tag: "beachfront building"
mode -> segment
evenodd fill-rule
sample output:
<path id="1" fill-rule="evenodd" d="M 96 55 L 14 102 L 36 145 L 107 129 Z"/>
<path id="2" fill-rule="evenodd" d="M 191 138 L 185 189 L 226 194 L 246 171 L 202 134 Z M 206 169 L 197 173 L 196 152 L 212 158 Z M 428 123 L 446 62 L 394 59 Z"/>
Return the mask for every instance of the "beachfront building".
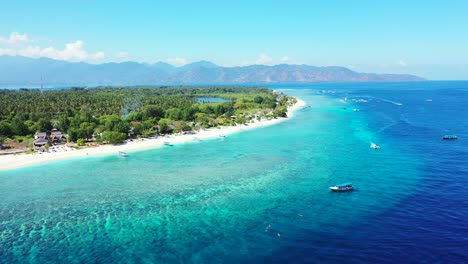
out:
<path id="1" fill-rule="evenodd" d="M 34 143 L 33 142 L 35 148 L 40 148 L 45 146 L 49 143 L 47 139 L 41 138 L 39 138 L 35 140 Z"/>
<path id="2" fill-rule="evenodd" d="M 48 136 L 46 132 L 36 132 L 34 136 L 35 140 L 33 143 L 35 149 L 45 147 L 47 144 L 52 143 L 50 144 L 57 143 L 62 143 L 63 137 L 64 137 L 61 131 L 54 129 L 53 131 L 52 129 L 50 136 Z"/>
<path id="3" fill-rule="evenodd" d="M 62 135 L 61 131 L 56 130 L 52 130 L 51 133 L 50 137 L 50 141 L 53 143 L 61 143 L 63 138 L 63 133 Z"/>
<path id="4" fill-rule="evenodd" d="M 137 126 L 141 125 L 141 122 L 135 121 L 131 121 L 130 124 L 131 126 L 128 132 L 128 134 L 127 134 L 129 139 L 135 139 L 137 136 L 134 129 L 136 125 Z"/>
<path id="5" fill-rule="evenodd" d="M 45 132 L 36 132 L 34 136 L 34 139 L 46 139 L 47 137 L 47 133 Z"/>

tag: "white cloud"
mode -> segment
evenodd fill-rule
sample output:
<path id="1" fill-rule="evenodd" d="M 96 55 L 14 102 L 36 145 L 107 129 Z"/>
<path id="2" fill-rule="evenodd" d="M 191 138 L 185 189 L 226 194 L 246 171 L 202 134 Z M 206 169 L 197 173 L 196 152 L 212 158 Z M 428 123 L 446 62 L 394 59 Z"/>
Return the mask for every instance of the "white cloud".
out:
<path id="1" fill-rule="evenodd" d="M 101 60 L 105 58 L 105 53 L 101 51 L 98 52 L 93 55 L 92 54 L 92 59 L 97 60 Z"/>
<path id="2" fill-rule="evenodd" d="M 253 60 L 244 60 L 240 65 L 240 66 L 257 65 L 272 65 L 274 60 L 273 58 L 268 55 L 264 53 L 260 53 L 262 54 L 259 54 L 258 58 L 257 58 Z"/>
<path id="3" fill-rule="evenodd" d="M 288 56 L 283 56 L 282 58 L 281 56 L 280 62 L 286 64 L 294 64 L 292 65 L 298 64 L 302 64 L 304 63 L 300 61 L 295 59 Z"/>
<path id="4" fill-rule="evenodd" d="M 291 58 L 287 57 L 289 56 L 284 56 L 279 60 L 283 63 L 287 63 L 291 61 Z"/>
<path id="5" fill-rule="evenodd" d="M 75 61 L 80 61 L 84 60 L 88 58 L 88 56 L 87 52 L 82 49 L 83 45 L 82 41 L 78 40 L 77 42 L 71 43 L 66 44 L 66 46 L 64 50 L 58 50 L 52 47 L 49 47 L 44 49 L 40 51 L 39 56 L 51 58 L 55 59 L 59 59 L 68 61 L 77 60 Z"/>
<path id="6" fill-rule="evenodd" d="M 262 53 L 257 56 L 259 57 L 254 60 L 245 60 L 240 63 L 240 66 L 245 66 L 257 64 L 258 65 L 267 65 L 272 66 L 270 65 L 285 64 L 299 64 L 299 62 L 294 59 L 290 57 L 285 55 L 279 58 L 275 58 L 265 53 Z"/>
<path id="7" fill-rule="evenodd" d="M 407 65 L 407 64 L 404 60 L 400 60 L 396 63 L 399 65 L 403 67 L 406 67 Z"/>
<path id="8" fill-rule="evenodd" d="M 175 57 L 177 58 L 170 58 L 166 59 L 166 63 L 167 62 L 170 64 L 177 66 L 182 66 L 188 63 L 188 60 L 185 58 L 179 57 Z"/>
<path id="9" fill-rule="evenodd" d="M 18 55 L 22 56 L 35 58 L 44 57 L 60 60 L 71 61 L 94 61 L 101 60 L 105 58 L 104 52 L 100 51 L 96 53 L 90 53 L 83 49 L 85 43 L 81 40 L 66 44 L 64 49 L 60 50 L 50 46 L 46 48 L 42 48 L 38 46 L 29 45 L 31 41 L 26 34 L 22 35 L 16 32 L 12 32 L 8 38 L 0 37 L 0 44 L 8 47 L 0 48 L 0 55 L 7 55 L 14 56 Z"/>
<path id="10" fill-rule="evenodd" d="M 129 53 L 125 52 L 119 52 L 116 54 L 116 58 L 123 59 L 127 59 L 129 57 Z"/>
<path id="11" fill-rule="evenodd" d="M 53 47 L 49 47 L 41 50 L 39 54 L 38 53 L 39 57 L 46 57 L 59 60 L 72 61 L 78 61 L 99 60 L 105 58 L 105 54 L 101 51 L 94 54 L 89 53 L 83 49 L 84 41 L 78 40 L 75 42 L 66 44 L 65 49 L 61 50 L 56 49 Z"/>
<path id="12" fill-rule="evenodd" d="M 268 54 L 261 53 L 263 54 L 260 54 L 258 59 L 255 62 L 255 64 L 267 65 L 272 63 L 273 62 L 273 58 L 267 55 Z"/>
<path id="13" fill-rule="evenodd" d="M 12 46 L 18 45 L 30 42 L 30 40 L 26 34 L 21 34 L 17 32 L 12 32 L 8 38 L 2 37 L 0 35 L 0 44 Z"/>

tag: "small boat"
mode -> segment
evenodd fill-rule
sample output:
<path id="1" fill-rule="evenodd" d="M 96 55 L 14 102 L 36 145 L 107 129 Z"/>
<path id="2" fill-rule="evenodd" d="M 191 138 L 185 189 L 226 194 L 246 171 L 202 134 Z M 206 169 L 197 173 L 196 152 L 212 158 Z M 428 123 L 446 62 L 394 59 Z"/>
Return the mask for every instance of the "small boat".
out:
<path id="1" fill-rule="evenodd" d="M 121 151 L 119 151 L 118 154 L 123 157 L 128 157 L 128 153 Z"/>
<path id="2" fill-rule="evenodd" d="M 341 192 L 352 191 L 354 189 L 352 185 L 352 183 L 342 183 L 344 184 L 339 184 L 335 186 L 329 187 L 331 191 L 337 192 Z"/>
<path id="3" fill-rule="evenodd" d="M 444 135 L 443 138 L 445 140 L 452 140 L 457 139 L 459 138 L 455 135 Z"/>
<path id="4" fill-rule="evenodd" d="M 169 143 L 171 142 L 166 141 L 165 140 L 164 145 L 169 146 L 173 146 L 173 144 Z"/>
<path id="5" fill-rule="evenodd" d="M 380 149 L 380 146 L 374 143 L 371 143 L 370 148 L 375 149 Z"/>
<path id="6" fill-rule="evenodd" d="M 222 135 L 219 135 L 220 138 L 225 138 L 227 136 L 220 134 Z"/>

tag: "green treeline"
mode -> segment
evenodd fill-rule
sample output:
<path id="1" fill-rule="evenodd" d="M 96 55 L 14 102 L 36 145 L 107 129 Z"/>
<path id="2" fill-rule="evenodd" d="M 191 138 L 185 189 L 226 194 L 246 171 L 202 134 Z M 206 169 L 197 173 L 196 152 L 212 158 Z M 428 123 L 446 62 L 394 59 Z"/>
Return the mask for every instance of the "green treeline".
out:
<path id="1" fill-rule="evenodd" d="M 54 129 L 62 131 L 70 142 L 79 142 L 92 141 L 108 143 L 119 143 L 130 137 L 146 137 L 161 134 L 167 134 L 238 123 L 246 123 L 264 117 L 272 117 L 285 116 L 288 105 L 295 99 L 262 87 L 247 88 L 237 87 L 140 87 L 118 87 L 76 88 L 61 90 L 40 91 L 36 89 L 0 90 L 0 140 L 15 139 L 20 137 L 31 138 L 37 131 L 48 132 Z M 197 97 L 212 97 L 228 99 L 228 102 L 214 103 L 199 103 Z"/>

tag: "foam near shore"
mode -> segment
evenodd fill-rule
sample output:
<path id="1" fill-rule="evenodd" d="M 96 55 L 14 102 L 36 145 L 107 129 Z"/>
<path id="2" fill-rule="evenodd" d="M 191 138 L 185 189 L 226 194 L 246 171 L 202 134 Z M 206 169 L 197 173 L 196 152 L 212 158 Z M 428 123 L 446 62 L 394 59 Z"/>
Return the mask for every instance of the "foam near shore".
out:
<path id="1" fill-rule="evenodd" d="M 194 141 L 207 139 L 225 136 L 234 133 L 257 128 L 265 126 L 269 126 L 287 120 L 292 117 L 295 111 L 306 106 L 305 102 L 296 98 L 298 102 L 288 108 L 287 118 L 266 119 L 245 125 L 227 126 L 219 128 L 214 128 L 198 131 L 194 134 L 163 136 L 153 139 L 141 139 L 130 141 L 126 143 L 118 145 L 101 145 L 97 147 L 91 147 L 80 149 L 76 149 L 65 151 L 41 153 L 10 155 L 0 156 L 0 170 L 10 170 L 29 166 L 42 164 L 53 161 L 74 158 L 101 155 L 116 154 L 120 151 L 127 152 L 154 148 L 163 146 L 167 141 L 171 144 L 179 144 Z"/>

